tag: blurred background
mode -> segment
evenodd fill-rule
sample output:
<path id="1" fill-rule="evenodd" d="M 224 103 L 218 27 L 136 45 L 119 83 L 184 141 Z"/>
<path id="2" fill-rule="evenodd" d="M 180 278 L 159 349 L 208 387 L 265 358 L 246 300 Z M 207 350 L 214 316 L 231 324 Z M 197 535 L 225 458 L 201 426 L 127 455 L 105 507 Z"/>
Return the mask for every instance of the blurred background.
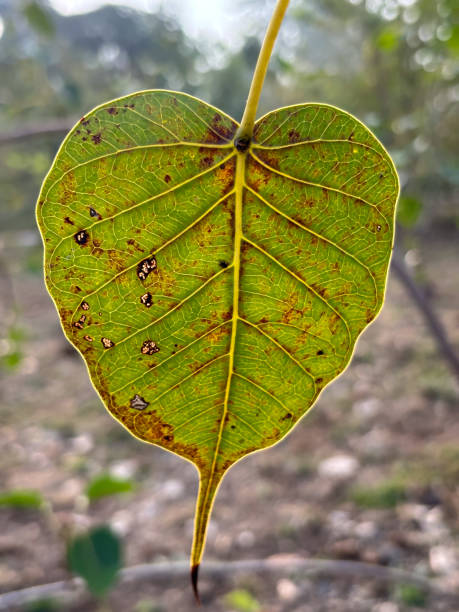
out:
<path id="1" fill-rule="evenodd" d="M 363 335 L 348 371 L 325 391 L 311 414 L 278 446 L 243 460 L 226 476 L 215 507 L 204 561 L 301 557 L 357 561 L 416 572 L 448 592 L 459 589 L 458 511 L 459 507 L 459 307 L 459 8 L 456 0 L 292 0 L 273 56 L 261 100 L 259 115 L 280 106 L 308 101 L 327 102 L 353 113 L 373 130 L 393 156 L 402 181 L 394 262 L 383 313 Z M 135 440 L 108 415 L 90 385 L 82 360 L 65 340 L 42 280 L 42 250 L 33 212 L 39 188 L 63 136 L 78 118 L 99 103 L 142 89 L 163 88 L 185 91 L 208 101 L 240 120 L 263 33 L 274 5 L 274 0 L 131 0 L 112 2 L 97 0 L 0 0 L 0 592 L 64 579 L 93 567 L 87 580 L 92 595 L 79 595 L 64 601 L 49 597 L 18 607 L 25 610 L 106 610 L 144 612 L 185 611 L 195 609 L 186 575 L 113 586 L 119 566 L 188 559 L 198 476 L 191 465 L 166 452 Z M 314 578 L 298 571 L 267 575 L 243 572 L 202 579 L 202 601 L 209 610 L 231 612 L 400 612 L 418 609 L 452 612 L 458 605 L 407 579 L 396 583 L 335 572 Z M 113 552 L 104 565 L 96 555 L 100 545 Z"/>

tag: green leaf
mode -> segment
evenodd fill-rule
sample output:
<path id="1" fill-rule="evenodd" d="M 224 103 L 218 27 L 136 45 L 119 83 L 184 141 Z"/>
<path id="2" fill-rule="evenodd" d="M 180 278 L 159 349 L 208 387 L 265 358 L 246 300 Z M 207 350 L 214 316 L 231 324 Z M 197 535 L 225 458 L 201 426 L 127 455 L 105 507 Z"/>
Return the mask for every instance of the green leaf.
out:
<path id="1" fill-rule="evenodd" d="M 102 497 L 117 495 L 117 494 L 131 492 L 134 487 L 132 481 L 114 477 L 109 474 L 103 474 L 93 479 L 88 485 L 85 493 L 90 501 L 94 501 Z"/>
<path id="2" fill-rule="evenodd" d="M 9 507 L 19 509 L 41 509 L 44 505 L 44 500 L 40 493 L 37 491 L 25 489 L 18 489 L 16 490 L 12 490 L 6 491 L 0 494 L 0 507 Z"/>
<path id="3" fill-rule="evenodd" d="M 428 601 L 428 597 L 426 591 L 422 589 L 416 585 L 412 584 L 404 584 L 399 586 L 396 592 L 397 599 L 403 604 L 407 606 L 414 606 L 422 608 L 425 607 Z"/>
<path id="4" fill-rule="evenodd" d="M 70 541 L 68 548 L 68 564 L 70 569 L 85 580 L 91 593 L 99 597 L 103 596 L 113 585 L 122 566 L 122 546 L 118 537 L 106 524 L 94 528 L 84 534 L 79 535 Z"/>
<path id="5" fill-rule="evenodd" d="M 63 609 L 58 605 L 58 603 L 51 599 L 42 599 L 28 604 L 25 609 L 25 612 L 58 612 Z"/>
<path id="6" fill-rule="evenodd" d="M 235 589 L 225 595 L 225 603 L 233 610 L 240 612 L 258 612 L 260 609 L 260 605 L 258 601 L 254 598 L 250 592 L 244 589 Z"/>
<path id="7" fill-rule="evenodd" d="M 368 488 L 358 487 L 353 490 L 351 496 L 353 501 L 359 506 L 363 508 L 393 508 L 406 499 L 406 488 L 404 484 L 396 481 L 387 481 L 373 487 Z"/>
<path id="8" fill-rule="evenodd" d="M 360 332 L 374 319 L 382 306 L 393 239 L 394 211 L 399 189 L 397 175 L 390 157 L 372 133 L 348 113 L 325 104 L 304 104 L 275 110 L 257 121 L 251 144 L 234 140 L 238 124 L 219 110 L 186 94 L 158 90 L 137 93 L 102 105 L 81 119 L 64 140 L 40 193 L 37 215 L 45 246 L 46 283 L 58 309 L 66 336 L 85 358 L 92 381 L 111 414 L 136 437 L 165 448 L 193 462 L 201 474 L 192 562 L 199 564 L 212 503 L 224 473 L 240 458 L 280 441 L 312 406 L 322 389 L 347 367 Z"/>

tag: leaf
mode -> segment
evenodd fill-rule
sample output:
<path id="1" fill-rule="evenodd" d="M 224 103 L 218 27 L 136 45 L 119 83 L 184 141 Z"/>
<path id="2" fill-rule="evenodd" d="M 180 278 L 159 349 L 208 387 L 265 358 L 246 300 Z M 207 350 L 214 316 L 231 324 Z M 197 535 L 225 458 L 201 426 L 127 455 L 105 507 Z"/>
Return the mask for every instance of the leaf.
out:
<path id="1" fill-rule="evenodd" d="M 428 595 L 425 590 L 414 584 L 401 584 L 396 590 L 396 597 L 400 602 L 406 606 L 413 606 L 421 608 L 425 607 L 428 601 Z"/>
<path id="2" fill-rule="evenodd" d="M 311 407 L 324 387 L 347 367 L 360 332 L 374 319 L 382 305 L 393 238 L 394 210 L 399 188 L 395 167 L 381 144 L 358 120 L 338 108 L 320 104 L 305 104 L 279 109 L 257 120 L 252 143 L 234 139 L 238 124 L 222 112 L 197 99 L 181 93 L 156 90 L 137 93 L 103 105 L 82 118 L 65 139 L 41 190 L 37 215 L 45 246 L 46 283 L 58 309 L 66 335 L 84 357 L 93 383 L 111 414 L 136 437 L 163 447 L 193 462 L 201 475 L 191 563 L 196 567 L 200 560 L 213 499 L 224 474 L 239 458 L 280 441 Z"/>
<path id="3" fill-rule="evenodd" d="M 406 488 L 404 484 L 395 480 L 388 480 L 370 488 L 357 487 L 351 492 L 351 497 L 355 504 L 362 508 L 393 508 L 406 499 Z"/>
<path id="4" fill-rule="evenodd" d="M 6 491 L 0 494 L 0 507 L 8 507 L 18 509 L 31 509 L 40 510 L 44 505 L 44 499 L 38 491 L 25 489 L 14 489 L 12 490 Z"/>
<path id="5" fill-rule="evenodd" d="M 117 535 L 105 524 L 92 529 L 86 533 L 76 536 L 69 544 L 67 553 L 69 568 L 84 579 L 91 593 L 97 596 L 101 597 L 113 586 L 122 565 L 122 552 L 121 543 Z"/>
<path id="6" fill-rule="evenodd" d="M 119 478 L 112 476 L 109 474 L 102 474 L 91 481 L 88 485 L 86 492 L 89 501 L 94 501 L 103 497 L 115 495 L 122 493 L 131 492 L 134 488 L 133 483 L 129 480 Z"/>
<path id="7" fill-rule="evenodd" d="M 236 610 L 238 612 L 258 612 L 260 609 L 260 605 L 250 592 L 244 589 L 235 589 L 226 594 L 224 598 L 225 602 L 232 610 Z"/>

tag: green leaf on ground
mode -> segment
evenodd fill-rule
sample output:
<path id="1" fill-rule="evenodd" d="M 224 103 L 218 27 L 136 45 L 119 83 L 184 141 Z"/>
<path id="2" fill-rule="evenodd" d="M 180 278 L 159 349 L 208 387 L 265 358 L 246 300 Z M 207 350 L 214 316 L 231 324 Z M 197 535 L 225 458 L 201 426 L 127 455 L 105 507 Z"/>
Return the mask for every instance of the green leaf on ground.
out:
<path id="1" fill-rule="evenodd" d="M 238 123 L 212 106 L 186 94 L 157 90 L 137 93 L 100 106 L 81 119 L 65 139 L 44 182 L 36 211 L 45 246 L 46 283 L 58 310 L 66 336 L 84 357 L 93 383 L 111 414 L 136 437 L 163 447 L 193 462 L 200 474 L 201 484 L 198 502 L 193 560 L 200 560 L 214 496 L 225 472 L 240 458 L 280 441 L 311 407 L 324 387 L 348 366 L 359 334 L 376 316 L 382 306 L 393 239 L 394 212 L 399 189 L 397 174 L 385 149 L 365 126 L 346 112 L 325 104 L 302 104 L 273 111 L 257 121 L 251 143 L 234 142 Z"/>
<path id="2" fill-rule="evenodd" d="M 115 477 L 109 474 L 103 474 L 93 479 L 88 485 L 86 489 L 86 494 L 89 500 L 90 501 L 94 501 L 100 498 L 133 491 L 134 485 L 132 481 Z"/>
<path id="3" fill-rule="evenodd" d="M 406 486 L 400 482 L 388 481 L 375 486 L 367 488 L 361 487 L 354 488 L 351 494 L 351 498 L 355 504 L 363 508 L 393 508 L 406 499 Z"/>
<path id="4" fill-rule="evenodd" d="M 38 491 L 16 489 L 18 490 L 10 490 L 0 493 L 0 507 L 7 507 L 19 509 L 41 509 L 44 505 L 44 499 Z"/>
<path id="5" fill-rule="evenodd" d="M 60 605 L 55 601 L 51 599 L 43 599 L 28 604 L 25 609 L 25 612 L 58 612 L 62 609 Z"/>
<path id="6" fill-rule="evenodd" d="M 422 608 L 426 606 L 428 599 L 427 594 L 424 589 L 412 584 L 403 584 L 398 587 L 396 591 L 396 595 L 398 600 L 403 604 L 407 606 L 413 606 Z"/>
<path id="7" fill-rule="evenodd" d="M 244 589 L 236 589 L 226 594 L 224 599 L 226 604 L 233 610 L 240 612 L 258 612 L 261 608 L 259 602 L 252 596 L 250 592 Z"/>
<path id="8" fill-rule="evenodd" d="M 68 563 L 70 570 L 83 578 L 87 584 L 89 590 L 94 596 L 102 597 L 113 585 L 122 566 L 122 546 L 119 538 L 106 524 L 94 528 L 83 534 L 73 537 L 68 546 Z"/>

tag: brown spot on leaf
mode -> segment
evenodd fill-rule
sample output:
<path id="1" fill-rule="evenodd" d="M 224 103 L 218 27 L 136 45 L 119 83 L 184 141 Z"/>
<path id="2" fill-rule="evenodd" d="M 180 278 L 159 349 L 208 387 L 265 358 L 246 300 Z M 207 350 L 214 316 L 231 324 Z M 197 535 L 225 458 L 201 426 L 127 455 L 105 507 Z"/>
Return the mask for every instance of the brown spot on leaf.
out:
<path id="1" fill-rule="evenodd" d="M 157 264 L 156 260 L 154 256 L 146 259 L 141 262 L 137 265 L 137 276 L 141 281 L 145 281 L 150 273 L 157 268 Z"/>
<path id="2" fill-rule="evenodd" d="M 142 345 L 141 349 L 141 353 L 145 355 L 152 355 L 156 353 L 160 350 L 159 348 L 154 341 L 150 340 L 145 340 Z"/>
<path id="3" fill-rule="evenodd" d="M 229 140 L 233 138 L 234 133 L 234 129 L 231 129 L 222 123 L 223 120 L 220 114 L 217 112 L 213 117 L 211 125 L 212 129 L 220 135 L 222 139 Z"/>
<path id="4" fill-rule="evenodd" d="M 93 342 L 93 338 L 91 336 L 87 335 L 85 335 L 84 338 L 86 340 L 89 342 Z"/>
<path id="5" fill-rule="evenodd" d="M 139 252 L 143 253 L 144 251 L 134 239 L 131 238 L 127 240 L 127 244 L 128 244 L 134 247 L 134 249 L 138 251 Z"/>
<path id="6" fill-rule="evenodd" d="M 293 129 L 289 131 L 288 136 L 289 143 L 294 143 L 299 141 L 300 139 L 300 135 L 298 131 L 294 129 Z"/>
<path id="7" fill-rule="evenodd" d="M 82 309 L 86 311 L 89 310 L 90 306 L 89 305 L 86 301 L 83 301 L 80 306 Z"/>
<path id="8" fill-rule="evenodd" d="M 112 348 L 114 346 L 114 342 L 111 340 L 105 337 L 102 337 L 101 340 L 103 347 L 106 349 Z"/>
<path id="9" fill-rule="evenodd" d="M 146 408 L 149 404 L 145 399 L 137 394 L 135 394 L 133 398 L 130 401 L 130 407 L 138 410 L 142 410 Z"/>
<path id="10" fill-rule="evenodd" d="M 101 216 L 94 208 L 90 207 L 89 210 L 90 216 L 92 217 L 96 217 L 99 221 L 102 217 Z"/>
<path id="11" fill-rule="evenodd" d="M 74 322 L 73 325 L 75 327 L 79 329 L 83 329 L 83 326 L 86 319 L 86 315 L 82 314 L 78 321 Z"/>
<path id="12" fill-rule="evenodd" d="M 116 107 L 111 107 L 105 110 L 111 115 L 117 115 L 118 113 L 118 109 L 117 111 Z"/>
<path id="13" fill-rule="evenodd" d="M 66 216 L 64 220 L 66 224 L 74 225 L 74 223 L 67 215 L 67 218 Z"/>
<path id="14" fill-rule="evenodd" d="M 201 161 L 201 166 L 207 168 L 211 167 L 213 162 L 213 157 L 210 156 L 210 155 L 206 155 Z"/>
<path id="15" fill-rule="evenodd" d="M 95 134 L 91 137 L 91 138 L 94 143 L 94 144 L 98 144 L 101 142 L 102 136 L 100 132 Z"/>
<path id="16" fill-rule="evenodd" d="M 169 174 L 166 174 L 164 177 L 164 181 L 167 183 L 169 183 L 171 180 L 171 178 Z"/>
<path id="17" fill-rule="evenodd" d="M 77 244 L 82 245 L 84 245 L 88 242 L 89 236 L 88 232 L 85 230 L 81 230 L 75 234 L 74 238 Z"/>
<path id="18" fill-rule="evenodd" d="M 316 354 L 318 356 L 324 355 L 324 351 L 322 350 L 318 350 Z"/>
<path id="19" fill-rule="evenodd" d="M 148 308 L 150 308 L 152 305 L 152 294 L 148 292 L 147 292 L 140 297 L 140 302 Z"/>

